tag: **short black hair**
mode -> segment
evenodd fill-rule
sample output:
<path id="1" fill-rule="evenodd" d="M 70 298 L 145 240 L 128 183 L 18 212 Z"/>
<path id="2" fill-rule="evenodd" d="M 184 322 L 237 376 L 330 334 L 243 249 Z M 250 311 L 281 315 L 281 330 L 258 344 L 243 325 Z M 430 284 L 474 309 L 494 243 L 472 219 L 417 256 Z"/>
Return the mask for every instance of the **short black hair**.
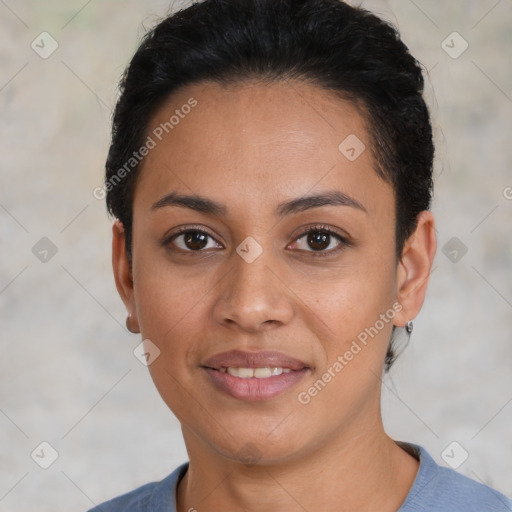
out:
<path id="1" fill-rule="evenodd" d="M 423 97 L 424 82 L 421 65 L 411 54 L 393 26 L 362 8 L 349 5 L 340 0 L 204 0 L 168 16 L 147 33 L 124 73 L 120 85 L 120 95 L 113 114 L 111 146 L 107 157 L 105 184 L 107 207 L 110 213 L 121 221 L 125 229 L 127 255 L 131 259 L 133 200 L 139 165 L 136 161 L 126 172 L 126 164 L 142 145 L 150 118 L 170 94 L 187 85 L 203 81 L 232 84 L 254 79 L 268 82 L 297 79 L 337 93 L 344 99 L 349 99 L 363 111 L 372 142 L 371 147 L 378 175 L 394 187 L 396 211 L 396 257 L 400 259 L 404 243 L 415 230 L 419 212 L 430 209 L 433 186 L 433 165 L 434 149 L 429 112 Z M 384 364 L 388 370 L 395 358 L 391 344 Z"/>

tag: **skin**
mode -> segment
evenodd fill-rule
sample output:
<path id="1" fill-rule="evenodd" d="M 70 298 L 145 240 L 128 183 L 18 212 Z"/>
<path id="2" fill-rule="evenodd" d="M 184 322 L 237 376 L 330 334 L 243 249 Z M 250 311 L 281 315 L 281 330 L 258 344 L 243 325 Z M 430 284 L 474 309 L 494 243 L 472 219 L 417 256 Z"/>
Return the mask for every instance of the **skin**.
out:
<path id="1" fill-rule="evenodd" d="M 417 228 L 404 247 L 400 261 L 395 258 L 395 213 L 393 188 L 376 174 L 366 122 L 354 105 L 324 90 L 303 82 L 247 83 L 225 87 L 210 82 L 191 85 L 173 94 L 152 119 L 147 134 L 193 96 L 199 104 L 146 156 L 137 182 L 133 206 L 133 258 L 131 267 L 126 255 L 123 225 L 116 221 L 113 227 L 113 264 L 117 288 L 128 310 L 132 327 L 156 345 L 162 353 L 148 368 L 160 395 L 180 421 L 191 464 L 178 489 L 177 511 L 199 510 L 253 511 L 260 510 L 396 511 L 406 497 L 418 470 L 418 462 L 386 435 L 382 426 L 380 403 L 382 368 L 393 325 L 402 326 L 417 315 L 423 303 L 436 247 L 434 219 L 428 210 L 419 214 Z M 251 402 L 235 399 L 216 388 L 200 365 L 209 356 L 232 349 L 280 351 L 307 363 L 310 368 L 298 385 L 271 399 Z M 314 384 L 366 327 L 370 327 L 397 301 L 403 308 L 306 406 L 296 396 Z M 329 190 L 342 191 L 361 203 L 366 211 L 344 205 L 318 207 L 278 217 L 275 212 L 278 203 Z M 153 209 L 152 205 L 172 191 L 202 196 L 226 205 L 227 214 L 207 214 L 177 205 Z M 162 240 L 180 225 L 206 229 L 212 236 L 203 252 L 193 252 L 181 236 L 163 247 Z M 320 223 L 350 240 L 347 246 L 332 236 L 324 257 L 318 256 L 302 233 Z M 347 159 L 337 147 L 349 134 L 355 134 L 367 148 L 354 162 Z M 235 250 L 248 235 L 256 239 L 264 252 L 249 264 Z M 243 463 L 248 452 L 255 459 L 253 464 Z"/>

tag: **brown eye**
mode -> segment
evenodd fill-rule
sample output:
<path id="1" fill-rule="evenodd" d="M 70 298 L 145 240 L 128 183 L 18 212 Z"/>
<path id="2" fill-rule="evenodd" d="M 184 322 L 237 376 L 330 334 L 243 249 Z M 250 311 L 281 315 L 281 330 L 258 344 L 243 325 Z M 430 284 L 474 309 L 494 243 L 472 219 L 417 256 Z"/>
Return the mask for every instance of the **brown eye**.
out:
<path id="1" fill-rule="evenodd" d="M 353 245 L 346 238 L 328 228 L 320 227 L 313 227 L 299 236 L 296 240 L 294 248 L 298 249 L 301 251 L 310 253 L 314 256 L 321 256 L 333 254 L 347 246 Z"/>
<path id="2" fill-rule="evenodd" d="M 208 235 L 197 231 L 187 232 L 183 234 L 183 238 L 185 246 L 192 250 L 201 250 L 207 245 L 207 241 Z"/>
<path id="3" fill-rule="evenodd" d="M 312 232 L 307 235 L 307 242 L 309 245 L 309 247 L 315 251 L 319 251 L 327 249 L 329 247 L 331 239 L 331 235 L 328 233 L 319 231 L 317 232 Z"/>
<path id="4" fill-rule="evenodd" d="M 222 247 L 213 238 L 211 235 L 204 231 L 195 229 L 188 229 L 172 236 L 169 242 L 170 245 L 174 245 L 183 251 L 192 252 L 201 252 L 203 249 L 218 248 Z"/>

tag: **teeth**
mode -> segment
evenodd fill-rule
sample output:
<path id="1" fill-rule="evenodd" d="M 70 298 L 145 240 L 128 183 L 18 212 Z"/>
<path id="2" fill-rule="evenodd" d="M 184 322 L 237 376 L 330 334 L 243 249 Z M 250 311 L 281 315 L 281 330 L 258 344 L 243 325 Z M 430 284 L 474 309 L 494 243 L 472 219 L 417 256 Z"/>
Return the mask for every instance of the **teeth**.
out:
<path id="1" fill-rule="evenodd" d="M 258 368 L 254 369 L 254 377 L 259 378 L 267 378 L 272 376 L 273 375 L 278 375 L 282 373 L 282 369 L 280 373 L 278 368 L 270 368 L 267 367 L 263 368 Z"/>
<path id="2" fill-rule="evenodd" d="M 254 370 L 251 368 L 238 368 L 238 377 L 241 378 L 252 378 L 254 375 Z M 231 368 L 228 368 L 228 372 L 230 369 Z"/>
<path id="3" fill-rule="evenodd" d="M 224 368 L 224 367 L 219 370 L 224 373 L 228 373 L 233 376 L 240 378 L 260 378 L 258 379 L 268 378 L 272 376 L 277 376 L 283 373 L 290 373 L 292 370 L 288 368 L 276 367 L 249 368 L 239 367 L 232 367 Z"/>

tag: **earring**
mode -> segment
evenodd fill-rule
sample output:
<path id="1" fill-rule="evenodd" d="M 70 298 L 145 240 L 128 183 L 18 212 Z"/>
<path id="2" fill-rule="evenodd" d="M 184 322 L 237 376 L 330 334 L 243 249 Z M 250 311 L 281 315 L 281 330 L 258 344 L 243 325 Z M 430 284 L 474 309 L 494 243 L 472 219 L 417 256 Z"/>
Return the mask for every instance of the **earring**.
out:
<path id="1" fill-rule="evenodd" d="M 128 315 L 126 319 L 126 326 L 127 330 L 131 333 L 137 333 L 140 331 L 133 330 L 133 329 L 130 324 L 131 315 Z"/>
<path id="2" fill-rule="evenodd" d="M 406 324 L 405 328 L 408 334 L 410 335 L 412 333 L 413 329 L 413 323 L 412 321 L 408 321 Z"/>

